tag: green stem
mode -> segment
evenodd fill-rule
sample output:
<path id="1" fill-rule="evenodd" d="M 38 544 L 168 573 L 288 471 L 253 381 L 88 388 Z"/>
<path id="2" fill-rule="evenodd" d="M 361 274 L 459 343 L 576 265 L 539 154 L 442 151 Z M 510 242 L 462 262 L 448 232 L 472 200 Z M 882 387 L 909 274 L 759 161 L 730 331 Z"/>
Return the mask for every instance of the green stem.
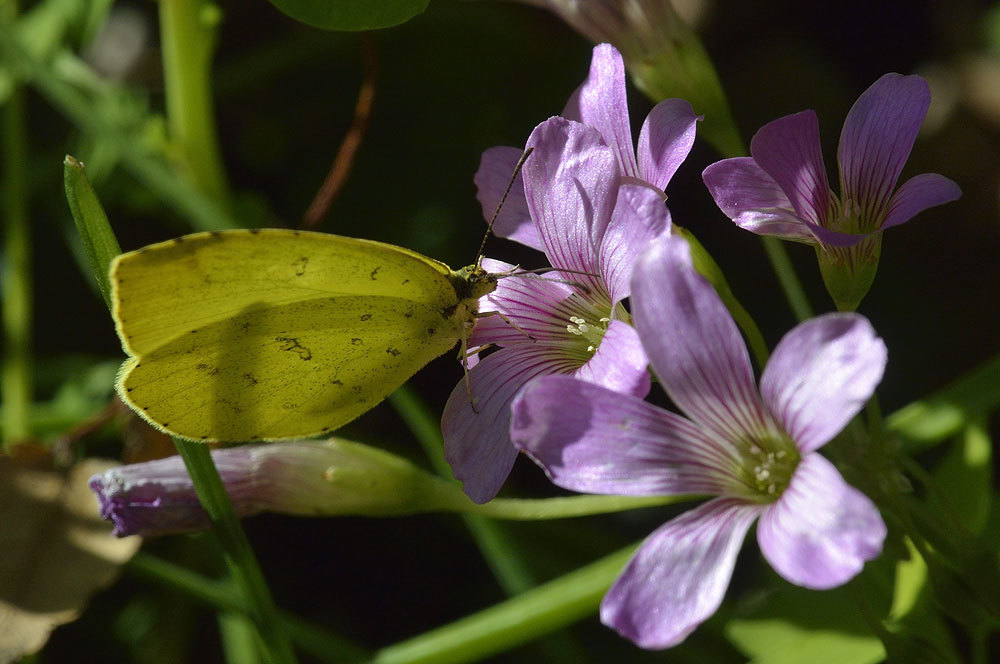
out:
<path id="1" fill-rule="evenodd" d="M 17 68 L 18 74 L 26 79 L 61 113 L 80 130 L 115 150 L 126 170 L 198 230 L 217 230 L 240 227 L 225 209 L 179 174 L 175 168 L 167 164 L 163 156 L 145 147 L 148 142 L 142 137 L 143 127 L 126 122 L 109 121 L 99 108 L 121 104 L 115 97 L 126 92 L 93 82 L 100 80 L 81 60 L 68 51 L 57 52 L 50 61 L 40 60 L 21 44 L 12 30 L 0 22 L 0 58 Z M 71 84 L 64 75 L 64 70 L 86 71 L 88 76 L 77 76 Z M 79 79 L 92 82 L 82 88 Z"/>
<path id="2" fill-rule="evenodd" d="M 229 192 L 217 138 L 211 82 L 211 65 L 215 42 L 215 28 L 219 19 L 218 8 L 202 0 L 159 0 L 159 10 L 168 128 L 171 139 L 180 150 L 183 160 L 195 185 L 222 206 L 228 208 Z"/>
<path id="3" fill-rule="evenodd" d="M 31 247 L 25 170 L 27 166 L 26 123 L 23 90 L 16 83 L 4 110 L 3 132 L 4 140 L 3 212 L 4 220 L 0 282 L 2 293 L 3 354 L 0 393 L 4 407 L 3 449 L 8 450 L 15 441 L 27 438 L 30 433 L 30 410 L 32 398 L 31 336 L 32 332 L 32 298 Z M 17 14 L 17 2 L 13 0 L 3 8 L 2 22 L 7 26 L 12 24 Z"/>
<path id="4" fill-rule="evenodd" d="M 277 609 L 248 540 L 236 516 L 206 444 L 190 442 L 175 438 L 174 442 L 190 474 L 196 493 L 212 524 L 212 529 L 218 539 L 231 576 L 247 603 L 248 614 L 258 629 L 262 653 L 266 662 L 273 664 L 295 663 L 296 659 L 287 636 L 277 620 Z"/>
<path id="5" fill-rule="evenodd" d="M 196 600 L 222 611 L 248 613 L 247 605 L 238 595 L 230 582 L 211 579 L 168 561 L 140 551 L 125 566 L 129 572 L 148 580 L 179 591 Z M 331 664 L 340 664 L 362 661 L 370 656 L 366 651 L 342 638 L 304 620 L 295 615 L 278 609 L 277 620 L 290 639 L 305 652 L 319 660 Z"/>
<path id="6" fill-rule="evenodd" d="M 491 570 L 500 585 L 508 596 L 520 594 L 535 586 L 535 580 L 522 561 L 520 553 L 509 541 L 504 532 L 488 519 L 475 514 L 463 514 L 462 518 Z M 438 420 L 431 417 L 426 408 L 412 391 L 405 385 L 390 395 L 390 401 L 423 447 L 437 474 L 448 479 L 454 479 L 451 470 L 443 455 L 443 441 Z"/>
<path id="7" fill-rule="evenodd" d="M 797 319 L 801 321 L 810 318 L 815 315 L 793 266 L 784 244 L 776 238 L 762 235 L 761 240 L 773 270 L 785 295 L 787 301 Z"/>
<path id="8" fill-rule="evenodd" d="M 452 664 L 475 661 L 522 644 L 593 614 L 598 608 L 601 598 L 636 548 L 632 545 L 597 561 L 504 602 L 445 626 L 381 650 L 372 659 L 371 664 Z"/>
<path id="9" fill-rule="evenodd" d="M 260 658 L 256 640 L 256 631 L 252 623 L 242 614 L 234 612 L 218 612 L 217 618 L 226 664 L 260 664 Z"/>
<path id="10" fill-rule="evenodd" d="M 633 509 L 662 506 L 694 499 L 698 496 L 689 495 L 632 496 L 598 495 L 580 495 L 557 498 L 537 499 L 513 499 L 497 498 L 482 505 L 474 504 L 464 507 L 465 511 L 492 518 L 510 520 L 540 520 L 568 518 L 618 512 Z"/>

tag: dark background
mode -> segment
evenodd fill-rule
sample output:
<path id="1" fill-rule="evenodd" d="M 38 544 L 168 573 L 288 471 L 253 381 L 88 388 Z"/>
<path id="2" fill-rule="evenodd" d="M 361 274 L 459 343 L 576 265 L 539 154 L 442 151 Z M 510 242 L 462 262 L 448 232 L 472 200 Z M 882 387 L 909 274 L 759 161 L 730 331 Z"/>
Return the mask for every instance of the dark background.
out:
<path id="1" fill-rule="evenodd" d="M 986 2 L 709 2 L 698 23 L 746 141 L 764 122 L 811 107 L 819 114 L 826 163 L 833 169 L 842 118 L 860 93 L 885 72 L 920 73 L 929 79 L 935 103 L 902 177 L 936 171 L 959 182 L 962 200 L 931 210 L 887 233 L 878 277 L 862 308 L 889 347 L 889 367 L 878 394 L 887 413 L 960 376 L 1000 350 L 995 319 L 1000 297 L 997 258 L 1000 253 L 1000 42 L 996 9 Z M 482 151 L 493 145 L 521 145 L 536 124 L 558 112 L 588 71 L 591 45 L 551 14 L 514 3 L 433 1 L 426 13 L 399 27 L 371 34 L 379 64 L 372 119 L 349 179 L 324 221 L 322 230 L 392 242 L 458 266 L 473 262 L 484 228 L 472 181 Z M 263 2 L 224 2 L 216 69 L 217 113 L 224 160 L 247 226 L 296 226 L 322 181 L 351 119 L 362 72 L 359 35 L 321 32 L 293 22 Z M 309 520 L 266 515 L 245 522 L 279 604 L 371 648 L 383 647 L 504 599 L 457 517 Z M 103 303 L 82 275 L 64 240 L 71 221 L 60 187 L 62 155 L 82 149 L 78 132 L 39 96 L 29 94 L 32 212 L 36 247 L 36 350 L 42 370 L 71 354 L 117 359 L 121 351 Z M 212 615 L 174 594 L 129 576 L 96 598 L 81 620 L 57 630 L 39 661 L 218 662 L 222 656 Z M 758 322 L 771 346 L 795 324 L 757 238 L 738 229 L 718 211 L 701 182 L 700 171 L 720 156 L 700 141 L 668 188 L 673 218 L 696 233 L 722 267 L 735 293 Z M 654 510 L 579 521 L 506 526 L 544 581 L 642 537 L 670 514 Z M 190 227 L 120 169 L 95 183 L 125 251 L 190 231 Z M 740 657 L 715 645 L 712 623 L 677 650 L 645 654 L 598 625 L 596 616 L 567 631 L 594 661 L 706 661 Z M 340 432 L 347 437 L 380 445 L 419 460 L 421 452 L 393 410 L 386 403 Z M 154 5 L 132 3 L 149 21 L 152 40 L 127 82 L 162 109 Z M 462 370 L 449 356 L 434 362 L 411 381 L 433 411 L 439 412 Z M 211 572 L 219 563 L 205 553 L 204 538 L 176 537 L 149 542 L 151 551 Z M 810 248 L 788 246 L 816 310 L 830 310 Z M 556 494 L 537 469 L 520 461 L 503 495 L 536 496 Z M 534 267 L 542 259 L 506 241 L 490 238 L 486 255 Z M 731 599 L 762 574 L 751 543 L 738 563 Z M 531 645 L 491 660 L 498 662 L 550 661 L 548 652 Z M 632 88 L 629 98 L 634 131 L 654 103 Z M 113 437 L 94 447 L 115 450 Z"/>

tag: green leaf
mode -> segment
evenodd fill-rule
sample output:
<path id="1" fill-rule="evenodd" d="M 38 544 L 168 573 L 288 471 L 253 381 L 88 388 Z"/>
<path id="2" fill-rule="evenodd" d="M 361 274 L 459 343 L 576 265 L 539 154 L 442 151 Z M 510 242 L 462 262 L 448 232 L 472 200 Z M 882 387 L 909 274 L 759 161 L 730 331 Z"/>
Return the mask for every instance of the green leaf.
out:
<path id="1" fill-rule="evenodd" d="M 992 446 L 985 417 L 980 417 L 969 423 L 954 442 L 934 473 L 939 486 L 947 497 L 950 507 L 970 532 L 977 534 L 983 531 L 989 516 L 992 494 Z M 929 500 L 932 507 L 947 516 L 951 514 L 950 508 L 941 505 L 937 493 L 930 493 Z"/>
<path id="2" fill-rule="evenodd" d="M 956 434 L 973 418 L 994 411 L 1000 404 L 1000 382 L 996 378 L 1000 369 L 1000 355 L 995 355 L 976 368 L 944 388 L 924 398 L 911 403 L 890 415 L 886 422 L 888 429 L 901 435 L 904 445 L 904 451 L 911 454 L 939 443 Z"/>
<path id="3" fill-rule="evenodd" d="M 885 653 L 882 643 L 869 629 L 860 615 L 851 595 L 843 588 L 820 592 L 791 587 L 786 587 L 767 598 L 750 616 L 730 620 L 725 629 L 727 639 L 751 659 L 752 664 L 799 664 L 806 661 L 812 664 L 873 664 L 883 660 Z"/>
<path id="4" fill-rule="evenodd" d="M 942 661 L 959 661 L 951 636 L 942 615 L 937 609 L 929 582 L 927 565 L 910 540 L 906 540 L 910 558 L 896 563 L 892 605 L 885 624 L 888 629 L 903 642 L 922 648 L 930 654 L 931 650 Z"/>
<path id="5" fill-rule="evenodd" d="M 290 17 L 314 27 L 330 30 L 357 31 L 377 29 L 391 27 L 402 23 L 425 10 L 429 0 L 270 0 L 273 5 Z"/>
<path id="6" fill-rule="evenodd" d="M 68 154 L 64 161 L 64 180 L 67 199 L 91 269 L 107 305 L 111 309 L 109 267 L 113 258 L 122 252 L 110 225 L 107 217 L 86 175 L 83 164 Z"/>

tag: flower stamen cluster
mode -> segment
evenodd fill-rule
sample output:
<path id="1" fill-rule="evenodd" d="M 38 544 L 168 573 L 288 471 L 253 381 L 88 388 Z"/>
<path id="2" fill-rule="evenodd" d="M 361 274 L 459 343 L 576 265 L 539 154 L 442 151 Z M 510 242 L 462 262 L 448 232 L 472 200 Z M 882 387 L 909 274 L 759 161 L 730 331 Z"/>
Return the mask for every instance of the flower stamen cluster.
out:
<path id="1" fill-rule="evenodd" d="M 586 349 L 586 353 L 594 353 L 597 349 L 606 331 L 611 319 L 607 317 L 602 317 L 598 319 L 598 323 L 594 325 L 587 323 L 585 319 L 577 316 L 570 316 L 570 323 L 572 324 L 567 325 L 567 331 L 573 335 L 581 337 L 589 343 Z"/>
<path id="2" fill-rule="evenodd" d="M 741 466 L 738 473 L 741 486 L 735 491 L 749 499 L 764 503 L 769 503 L 779 499 L 789 484 L 801 457 L 793 441 L 785 434 L 776 431 L 765 435 L 754 437 L 743 444 L 744 452 Z"/>

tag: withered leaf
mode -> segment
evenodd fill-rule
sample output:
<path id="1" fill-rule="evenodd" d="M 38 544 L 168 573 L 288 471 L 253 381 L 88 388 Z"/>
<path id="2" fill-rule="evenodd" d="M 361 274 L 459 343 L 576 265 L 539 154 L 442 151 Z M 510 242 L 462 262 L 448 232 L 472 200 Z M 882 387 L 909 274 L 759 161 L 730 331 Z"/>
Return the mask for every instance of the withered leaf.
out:
<path id="1" fill-rule="evenodd" d="M 0 664 L 5 664 L 41 648 L 54 628 L 77 617 L 91 594 L 114 581 L 121 565 L 136 552 L 142 541 L 137 537 L 119 539 L 110 536 L 109 526 L 98 514 L 96 498 L 86 485 L 89 477 L 114 465 L 111 461 L 89 459 L 75 465 L 66 473 L 51 470 L 45 460 L 25 461 L 0 457 Z"/>

